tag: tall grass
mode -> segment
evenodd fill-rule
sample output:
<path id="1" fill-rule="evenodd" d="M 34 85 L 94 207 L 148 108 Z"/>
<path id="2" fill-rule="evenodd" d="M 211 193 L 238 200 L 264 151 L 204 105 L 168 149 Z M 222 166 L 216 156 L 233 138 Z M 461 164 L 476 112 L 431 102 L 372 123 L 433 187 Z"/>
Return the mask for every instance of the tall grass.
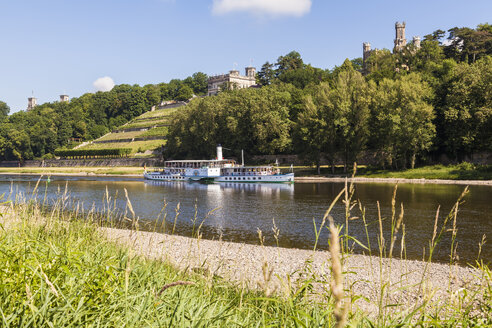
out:
<path id="1" fill-rule="evenodd" d="M 347 183 L 329 206 L 319 226 L 314 222 L 316 245 L 322 229 L 329 229 L 330 254 L 312 251 L 313 256 L 324 255 L 329 273 L 321 273 L 313 268 L 313 261 L 308 260 L 296 279 L 291 275 L 275 276 L 275 263 L 268 262 L 266 257 L 257 264 L 262 273 L 260 289 L 251 289 L 209 271 L 178 268 L 164 261 L 150 259 L 137 252 L 131 244 L 116 243 L 105 236 L 100 227 L 101 220 L 110 226 L 131 228 L 134 236 L 138 235 L 140 223 L 134 212 L 129 195 L 125 189 L 126 211 L 120 214 L 115 211 L 116 197 L 105 193 L 103 210 L 96 215 L 95 211 L 84 212 L 83 207 L 70 205 L 68 189 L 60 190 L 57 202 L 50 207 L 19 194 L 15 196 L 15 203 L 3 204 L 0 232 L 0 327 L 54 327 L 67 326 L 132 327 L 160 326 L 167 327 L 368 327 L 439 326 L 492 326 L 492 274 L 486 263 L 479 259 L 473 269 L 481 285 L 477 288 L 461 287 L 436 300 L 435 289 L 428 285 L 427 271 L 431 265 L 433 251 L 445 233 L 451 233 L 455 239 L 459 207 L 467 189 L 441 223 L 437 212 L 432 238 L 420 280 L 411 285 L 406 281 L 408 272 L 395 273 L 395 261 L 405 260 L 405 229 L 403 204 L 396 204 L 397 186 L 394 191 L 391 218 L 379 216 L 377 220 L 380 227 L 377 250 L 372 249 L 366 228 L 366 243 L 349 236 L 349 222 L 360 219 L 367 227 L 364 205 L 354 198 L 354 185 Z M 354 256 L 352 249 L 357 244 L 369 252 L 370 277 L 358 276 L 348 264 Z M 154 223 L 154 231 L 170 223 L 173 234 L 180 211 L 179 205 L 169 217 L 164 202 L 163 209 Z M 340 200 L 345 208 L 345 222 L 337 227 L 330 212 Z M 195 215 L 192 221 L 194 238 L 200 243 L 203 221 Z M 375 286 L 373 298 L 366 298 L 356 289 L 359 284 Z M 453 267 L 457 247 L 453 239 L 448 267 Z M 32 190 L 33 195 L 47 191 L 39 181 Z M 382 228 L 384 220 L 389 220 L 391 228 L 388 237 Z M 398 240 L 402 246 L 398 259 L 393 253 Z M 260 247 L 267 252 L 262 243 L 265 235 L 259 230 Z M 414 303 L 394 295 L 415 297 Z M 281 284 L 281 290 L 274 287 L 275 279 Z M 274 237 L 280 233 L 274 222 Z M 442 284 L 452 284 L 452 276 Z M 365 302 L 370 306 L 360 307 Z"/>

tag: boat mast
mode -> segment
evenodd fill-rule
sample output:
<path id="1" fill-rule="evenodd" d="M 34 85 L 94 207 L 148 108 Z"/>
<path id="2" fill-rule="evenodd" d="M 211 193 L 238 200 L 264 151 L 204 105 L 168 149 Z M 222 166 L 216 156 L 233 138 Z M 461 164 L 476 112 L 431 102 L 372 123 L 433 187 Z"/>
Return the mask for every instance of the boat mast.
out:
<path id="1" fill-rule="evenodd" d="M 242 148 L 241 152 L 242 162 L 242 166 L 244 166 L 244 151 Z"/>

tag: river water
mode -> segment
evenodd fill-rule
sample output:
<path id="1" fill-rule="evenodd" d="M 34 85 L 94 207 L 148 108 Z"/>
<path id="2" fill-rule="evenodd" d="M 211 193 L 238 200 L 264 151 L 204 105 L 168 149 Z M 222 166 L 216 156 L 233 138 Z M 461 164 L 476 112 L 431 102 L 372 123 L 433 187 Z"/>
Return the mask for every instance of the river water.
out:
<path id="1" fill-rule="evenodd" d="M 126 189 L 136 216 L 140 218 L 141 226 L 147 221 L 147 229 L 164 229 L 170 233 L 175 223 L 174 234 L 190 235 L 199 224 L 203 238 L 252 243 L 259 243 L 258 230 L 262 231 L 266 244 L 309 249 L 313 247 L 315 240 L 314 220 L 318 227 L 325 212 L 335 197 L 344 187 L 343 183 L 250 184 L 208 184 L 177 182 L 156 182 L 133 178 L 68 177 L 52 176 L 49 183 L 42 177 L 36 194 L 39 199 L 44 199 L 51 204 L 61 199 L 66 188 L 71 207 L 78 202 L 87 210 L 94 208 L 96 212 L 105 212 L 106 190 L 111 197 L 113 206 L 118 213 L 133 216 L 128 210 L 124 189 Z M 458 185 L 416 184 L 399 184 L 396 198 L 397 218 L 403 203 L 404 212 L 405 248 L 401 250 L 401 227 L 393 255 L 416 259 L 427 258 L 437 209 L 440 205 L 438 230 L 464 188 Z M 353 199 L 361 201 L 350 211 L 353 219 L 349 221 L 348 233 L 366 246 L 370 244 L 372 253 L 378 253 L 379 226 L 377 204 L 379 200 L 384 237 L 389 247 L 391 224 L 391 201 L 395 184 L 357 183 Z M 460 206 L 456 223 L 457 231 L 457 253 L 461 264 L 474 263 L 479 253 L 479 244 L 483 236 L 492 234 L 492 186 L 471 186 L 469 192 Z M 30 198 L 39 176 L 0 176 L 0 194 L 5 193 L 4 198 L 20 193 Z M 451 245 L 451 232 L 446 229 L 433 257 L 437 261 L 449 261 Z M 332 210 L 335 223 L 345 225 L 345 206 L 339 201 Z M 492 260 L 492 241 L 484 243 L 481 252 L 481 258 L 488 262 Z M 322 228 L 317 248 L 328 249 L 328 230 Z M 353 251 L 369 253 L 361 247 L 356 245 Z M 362 221 L 361 207 L 365 210 L 366 227 Z M 155 220 L 163 218 L 165 213 L 165 224 Z M 278 230 L 276 239 L 273 227 Z"/>

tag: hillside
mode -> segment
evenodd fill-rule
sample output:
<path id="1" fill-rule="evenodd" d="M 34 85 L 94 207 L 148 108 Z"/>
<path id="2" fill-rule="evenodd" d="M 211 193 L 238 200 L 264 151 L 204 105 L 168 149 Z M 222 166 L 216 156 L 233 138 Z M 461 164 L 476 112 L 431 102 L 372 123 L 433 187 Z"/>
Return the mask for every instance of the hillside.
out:
<path id="1" fill-rule="evenodd" d="M 179 109 L 175 107 L 170 106 L 147 112 L 137 117 L 125 124 L 116 128 L 111 132 L 82 146 L 77 147 L 77 149 L 109 149 L 128 148 L 132 149 L 131 156 L 151 156 L 166 144 L 168 131 L 172 115 Z"/>

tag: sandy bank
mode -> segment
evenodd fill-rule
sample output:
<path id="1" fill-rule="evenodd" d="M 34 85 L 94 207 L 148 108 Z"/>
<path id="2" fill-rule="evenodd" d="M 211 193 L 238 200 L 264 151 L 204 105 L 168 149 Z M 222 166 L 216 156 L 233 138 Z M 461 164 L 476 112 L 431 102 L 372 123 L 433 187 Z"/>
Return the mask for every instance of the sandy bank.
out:
<path id="1" fill-rule="evenodd" d="M 208 240 L 199 240 L 180 236 L 105 228 L 100 229 L 109 239 L 130 247 L 137 253 L 149 258 L 166 260 L 181 269 L 205 271 L 217 275 L 248 288 L 267 288 L 273 292 L 282 294 L 288 286 L 289 278 L 294 286 L 305 278 L 316 278 L 315 290 L 321 291 L 329 287 L 330 269 L 330 257 L 328 252 L 281 248 Z M 398 302 L 404 308 L 420 305 L 427 297 L 437 302 L 446 302 L 455 300 L 457 296 L 465 290 L 469 293 L 473 293 L 481 288 L 480 272 L 473 268 L 432 263 L 427 266 L 426 262 L 394 259 L 380 259 L 374 256 L 352 255 L 345 259 L 344 270 L 346 274 L 346 287 L 351 286 L 352 296 L 363 296 L 355 304 L 365 311 L 375 311 L 381 291 L 381 286 L 388 284 L 385 290 L 389 290 L 388 303 Z M 263 271 L 264 262 L 268 264 L 268 270 L 272 270 L 272 280 L 265 282 Z"/>
<path id="2" fill-rule="evenodd" d="M 376 178 L 356 177 L 354 178 L 348 178 L 348 182 L 352 181 L 356 183 L 389 183 L 396 184 L 394 183 L 431 184 L 443 184 L 466 185 L 488 185 L 492 186 L 492 180 L 455 180 L 433 179 L 416 179 L 394 178 Z M 345 182 L 346 177 L 295 177 L 296 183 L 310 183 L 333 182 Z"/>

